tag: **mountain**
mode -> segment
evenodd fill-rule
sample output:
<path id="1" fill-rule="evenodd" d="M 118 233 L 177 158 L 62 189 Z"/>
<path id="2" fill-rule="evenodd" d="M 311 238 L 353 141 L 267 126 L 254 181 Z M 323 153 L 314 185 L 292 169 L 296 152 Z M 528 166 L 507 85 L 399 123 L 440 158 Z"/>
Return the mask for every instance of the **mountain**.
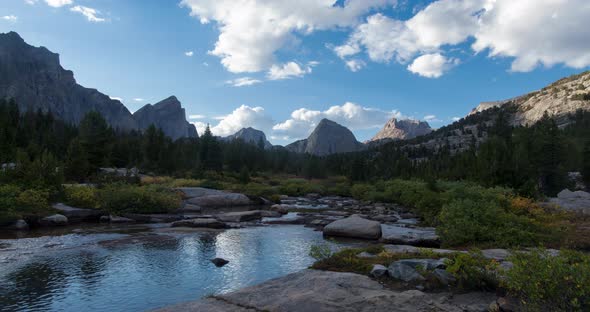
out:
<path id="1" fill-rule="evenodd" d="M 162 129 L 165 134 L 175 140 L 184 137 L 198 137 L 195 126 L 187 122 L 186 119 L 185 109 L 181 107 L 181 104 L 175 96 L 171 96 L 153 105 L 151 104 L 146 105 L 134 113 L 133 117 L 137 123 L 140 129 L 146 129 L 152 124 Z"/>
<path id="2" fill-rule="evenodd" d="M 240 139 L 247 143 L 258 145 L 260 141 L 264 142 L 264 149 L 271 149 L 272 145 L 267 139 L 265 134 L 261 131 L 250 127 L 246 128 L 243 128 L 234 134 L 223 138 L 224 140 L 229 141 Z"/>
<path id="3" fill-rule="evenodd" d="M 98 111 L 113 128 L 125 131 L 136 130 L 144 130 L 153 122 L 163 130 L 165 134 L 175 139 L 186 136 L 191 137 L 197 137 L 196 129 L 186 121 L 185 113 L 176 97 L 171 97 L 155 105 L 147 105 L 133 115 L 129 111 L 120 101 L 114 100 L 95 89 L 87 88 L 77 84 L 72 71 L 66 70 L 60 65 L 59 55 L 50 51 L 44 47 L 34 47 L 28 44 L 16 32 L 0 33 L 0 99 L 14 99 L 22 112 L 40 110 L 44 112 L 50 112 L 57 118 L 73 124 L 78 124 L 89 111 Z"/>
<path id="4" fill-rule="evenodd" d="M 542 118 L 545 113 L 552 117 L 557 121 L 558 125 L 563 126 L 569 122 L 569 115 L 574 113 L 578 110 L 590 110 L 590 70 L 582 73 L 561 79 L 539 90 L 520 96 L 506 100 L 491 102 L 483 102 L 473 109 L 470 115 L 495 107 L 499 107 L 511 110 L 511 124 L 515 126 L 524 126 L 533 124 Z"/>
<path id="5" fill-rule="evenodd" d="M 293 152 L 312 154 L 318 156 L 322 156 L 339 153 L 344 153 L 358 151 L 366 148 L 363 144 L 357 141 L 353 133 L 345 127 L 335 122 L 323 118 L 307 139 L 297 141 L 286 146 L 286 149 Z"/>
<path id="6" fill-rule="evenodd" d="M 16 32 L 0 33 L 0 98 L 9 99 L 14 98 L 18 104 L 20 111 L 37 111 L 50 112 L 56 117 L 70 123 L 78 124 L 87 112 L 94 110 L 100 112 L 111 126 L 123 130 L 137 129 L 137 124 L 128 110 L 120 101 L 110 99 L 108 96 L 94 89 L 86 88 L 77 84 L 72 71 L 66 70 L 60 65 L 59 55 L 43 47 L 34 47 L 27 44 Z"/>
<path id="7" fill-rule="evenodd" d="M 373 142 L 410 139 L 430 133 L 432 129 L 428 123 L 424 121 L 420 121 L 411 119 L 403 119 L 399 120 L 394 117 L 387 122 L 384 126 L 369 142 Z"/>

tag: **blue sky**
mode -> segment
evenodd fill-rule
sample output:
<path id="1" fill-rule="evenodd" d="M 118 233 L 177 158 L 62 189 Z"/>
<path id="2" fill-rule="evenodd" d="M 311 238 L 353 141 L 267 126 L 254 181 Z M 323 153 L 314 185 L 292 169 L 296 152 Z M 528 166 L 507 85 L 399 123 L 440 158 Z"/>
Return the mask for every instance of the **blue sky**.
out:
<path id="1" fill-rule="evenodd" d="M 120 99 L 131 111 L 173 95 L 177 96 L 200 130 L 205 123 L 211 123 L 215 134 L 226 135 L 248 126 L 264 130 L 274 144 L 284 144 L 306 136 L 320 119 L 326 117 L 348 126 L 361 141 L 371 138 L 390 117 L 425 119 L 435 128 L 451 122 L 453 117 L 462 117 L 481 101 L 500 100 L 538 89 L 557 79 L 585 70 L 590 64 L 590 4 L 583 0 L 572 1 L 444 0 L 437 1 L 341 0 L 258 0 L 254 1 L 230 0 L 3 0 L 0 4 L 0 32 L 17 31 L 29 44 L 46 47 L 60 54 L 63 67 L 74 71 L 78 83 Z"/>

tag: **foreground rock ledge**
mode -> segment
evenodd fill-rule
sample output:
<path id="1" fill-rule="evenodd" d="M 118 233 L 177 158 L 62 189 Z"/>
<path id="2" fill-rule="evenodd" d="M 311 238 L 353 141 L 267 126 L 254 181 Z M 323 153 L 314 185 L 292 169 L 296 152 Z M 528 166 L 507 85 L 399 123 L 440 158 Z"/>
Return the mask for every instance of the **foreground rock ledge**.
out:
<path id="1" fill-rule="evenodd" d="M 370 311 L 374 312 L 387 311 L 442 311 L 446 312 L 473 311 L 486 311 L 490 303 L 496 300 L 495 294 L 477 292 L 451 296 L 449 293 L 426 293 L 416 290 L 411 290 L 400 292 L 385 289 L 382 285 L 366 276 L 352 273 L 345 273 L 310 270 L 304 270 L 280 278 L 274 279 L 258 285 L 242 289 L 232 293 L 210 297 L 197 301 L 184 303 L 156 310 L 160 312 L 181 311 L 208 311 L 212 312 L 227 311 L 280 311 L 295 312 Z"/>

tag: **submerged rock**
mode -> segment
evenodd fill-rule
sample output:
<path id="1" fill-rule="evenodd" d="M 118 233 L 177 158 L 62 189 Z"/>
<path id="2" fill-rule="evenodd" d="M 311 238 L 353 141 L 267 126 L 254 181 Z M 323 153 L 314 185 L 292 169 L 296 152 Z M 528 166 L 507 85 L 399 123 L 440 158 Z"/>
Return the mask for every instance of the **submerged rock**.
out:
<path id="1" fill-rule="evenodd" d="M 215 219 L 209 218 L 196 218 L 192 219 L 177 221 L 172 223 L 171 226 L 174 227 L 182 227 L 203 228 L 209 228 L 220 229 L 228 227 L 226 224 Z"/>
<path id="2" fill-rule="evenodd" d="M 336 236 L 367 239 L 378 239 L 382 236 L 381 230 L 381 226 L 379 222 L 368 220 L 356 215 L 349 216 L 350 217 L 332 222 L 324 227 L 323 232 L 324 236 Z"/>
<path id="3" fill-rule="evenodd" d="M 229 261 L 222 258 L 215 258 L 211 260 L 212 263 L 218 267 L 222 267 L 229 263 Z"/>

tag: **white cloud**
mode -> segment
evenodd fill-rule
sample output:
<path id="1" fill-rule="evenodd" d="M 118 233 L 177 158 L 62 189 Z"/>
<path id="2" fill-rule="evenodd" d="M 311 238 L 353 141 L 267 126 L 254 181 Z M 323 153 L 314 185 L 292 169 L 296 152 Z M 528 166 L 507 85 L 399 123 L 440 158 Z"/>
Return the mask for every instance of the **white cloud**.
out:
<path id="1" fill-rule="evenodd" d="M 242 78 L 238 78 L 226 81 L 226 83 L 235 87 L 249 86 L 263 82 L 260 80 L 249 77 L 240 77 Z"/>
<path id="2" fill-rule="evenodd" d="M 113 96 L 109 96 L 109 98 L 113 100 L 117 100 L 121 102 L 124 100 L 120 97 Z"/>
<path id="3" fill-rule="evenodd" d="M 194 115 L 189 115 L 189 119 L 203 119 L 207 117 L 205 115 L 197 114 L 192 114 Z"/>
<path id="4" fill-rule="evenodd" d="M 433 54 L 426 54 L 419 57 L 414 60 L 407 68 L 411 72 L 427 78 L 438 78 L 454 66 L 458 64 L 458 59 L 449 59 L 439 53 L 435 53 Z"/>
<path id="5" fill-rule="evenodd" d="M 105 22 L 106 20 L 105 18 L 101 17 L 99 17 L 100 11 L 97 10 L 93 8 L 78 5 L 71 8 L 70 7 L 70 11 L 79 13 L 83 15 L 87 18 L 88 21 L 93 22 Z M 64 1 L 66 0 L 61 0 Z"/>
<path id="6" fill-rule="evenodd" d="M 349 70 L 353 72 L 356 72 L 360 70 L 366 66 L 366 64 L 363 60 L 357 59 L 352 59 L 345 62 Z"/>
<path id="7" fill-rule="evenodd" d="M 188 51 L 183 54 L 188 57 L 192 57 L 194 54 L 194 52 L 192 51 Z"/>
<path id="8" fill-rule="evenodd" d="M 281 123 L 274 125 L 273 129 L 276 135 L 286 136 L 293 139 L 298 139 L 306 137 L 310 134 L 321 119 L 326 118 L 332 120 L 353 130 L 369 129 L 382 127 L 391 117 L 395 117 L 399 118 L 403 117 L 401 113 L 397 111 L 384 111 L 379 109 L 363 107 L 354 103 L 348 102 L 340 106 L 333 106 L 324 111 L 312 110 L 304 108 L 299 109 L 292 112 L 291 118 Z"/>
<path id="9" fill-rule="evenodd" d="M 70 5 L 73 4 L 73 0 L 45 0 L 45 1 L 49 6 L 58 8 L 66 5 Z M 32 1 L 28 0 L 26 2 L 30 4 L 32 4 L 36 3 L 36 1 Z"/>
<path id="10" fill-rule="evenodd" d="M 198 122 L 189 122 L 194 125 L 197 130 L 198 134 L 201 135 L 204 133 L 207 126 L 207 123 L 196 121 Z"/>
<path id="11" fill-rule="evenodd" d="M 314 62 L 302 67 L 298 64 L 294 62 L 290 62 L 280 65 L 273 65 L 268 72 L 267 77 L 271 80 L 280 80 L 294 78 L 303 77 L 303 76 L 312 72 L 312 64 L 318 64 Z"/>
<path id="12" fill-rule="evenodd" d="M 7 16 L 2 16 L 1 19 L 11 22 L 16 22 L 18 19 L 18 17 L 14 15 L 5 15 Z"/>
<path id="13" fill-rule="evenodd" d="M 461 118 L 459 117 L 453 117 L 450 119 L 454 122 L 461 120 Z"/>
<path id="14" fill-rule="evenodd" d="M 549 66 L 562 63 L 570 67 L 581 68 L 590 65 L 590 21 L 590 3 L 586 0 L 439 0 L 430 4 L 406 21 L 397 20 L 378 13 L 369 16 L 365 22 L 357 26 L 344 44 L 333 48 L 336 55 L 345 60 L 364 51 L 372 61 L 385 63 L 393 61 L 405 64 L 420 54 L 439 54 L 457 45 L 466 43 L 470 37 L 475 39 L 471 47 L 475 53 L 489 51 L 489 57 L 514 57 L 511 67 L 511 71 L 530 71 L 540 65 Z M 447 68 L 442 70 L 426 71 L 428 77 L 439 77 Z M 417 69 L 418 64 L 407 68 Z"/>
<path id="15" fill-rule="evenodd" d="M 359 18 L 374 8 L 394 4 L 395 0 L 348 0 L 344 2 L 344 6 L 335 5 L 337 0 L 273 0 L 182 0 L 181 5 L 190 9 L 191 15 L 197 18 L 204 24 L 213 21 L 217 23 L 220 33 L 214 48 L 209 53 L 221 58 L 221 63 L 231 72 L 237 73 L 266 71 L 277 63 L 275 52 L 297 41 L 298 36 L 310 34 L 317 30 L 322 30 L 353 26 L 357 23 Z"/>
<path id="16" fill-rule="evenodd" d="M 216 126 L 211 127 L 211 130 L 214 135 L 221 136 L 227 136 L 233 134 L 243 128 L 248 127 L 252 127 L 267 133 L 272 129 L 273 121 L 271 117 L 267 115 L 262 107 L 251 107 L 246 105 L 242 105 L 237 108 L 231 113 L 223 117 Z"/>
<path id="17" fill-rule="evenodd" d="M 204 64 L 202 65 L 207 67 L 210 65 L 206 62 L 201 63 Z"/>
<path id="18" fill-rule="evenodd" d="M 142 98 L 141 98 L 134 98 L 133 100 L 137 102 L 142 102 L 146 100 Z"/>

